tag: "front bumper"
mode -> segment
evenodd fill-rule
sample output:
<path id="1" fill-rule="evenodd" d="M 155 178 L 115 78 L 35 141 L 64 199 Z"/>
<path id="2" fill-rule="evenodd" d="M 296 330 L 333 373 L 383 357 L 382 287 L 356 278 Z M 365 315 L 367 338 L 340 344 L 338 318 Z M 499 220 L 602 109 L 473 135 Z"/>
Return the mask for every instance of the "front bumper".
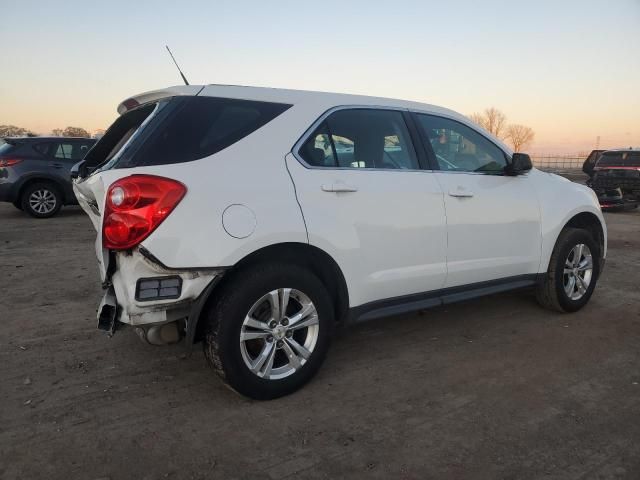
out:
<path id="1" fill-rule="evenodd" d="M 145 327 L 167 323 L 188 318 L 194 305 L 208 286 L 223 274 L 223 270 L 215 269 L 191 270 L 169 269 L 154 262 L 135 249 L 131 252 L 116 252 L 111 259 L 115 264 L 105 282 L 106 292 L 98 310 L 98 327 L 111 333 L 115 331 L 119 324 Z M 141 280 L 158 279 L 171 279 L 180 278 L 180 290 L 178 295 L 163 299 L 141 299 L 139 292 Z"/>

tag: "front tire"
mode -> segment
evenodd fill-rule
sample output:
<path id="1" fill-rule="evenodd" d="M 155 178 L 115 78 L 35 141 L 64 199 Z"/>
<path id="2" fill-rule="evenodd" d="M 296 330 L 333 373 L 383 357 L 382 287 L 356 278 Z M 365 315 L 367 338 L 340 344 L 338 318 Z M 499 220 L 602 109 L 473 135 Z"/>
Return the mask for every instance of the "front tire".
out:
<path id="1" fill-rule="evenodd" d="M 277 398 L 292 393 L 304 385 L 314 376 L 326 356 L 331 339 L 334 322 L 333 308 L 331 298 L 322 282 L 311 272 L 296 265 L 278 264 L 263 264 L 233 273 L 207 312 L 204 351 L 210 365 L 232 389 L 245 396 L 261 400 Z"/>
<path id="2" fill-rule="evenodd" d="M 579 310 L 587 304 L 593 293 L 600 273 L 600 247 L 587 230 L 576 228 L 566 228 L 560 234 L 551 257 L 548 270 L 536 291 L 536 296 L 539 303 L 546 308 L 562 312 L 574 312 Z"/>
<path id="3" fill-rule="evenodd" d="M 27 187 L 22 194 L 21 201 L 22 210 L 36 218 L 48 218 L 53 216 L 58 213 L 62 205 L 62 197 L 58 189 L 50 183 L 36 183 Z"/>

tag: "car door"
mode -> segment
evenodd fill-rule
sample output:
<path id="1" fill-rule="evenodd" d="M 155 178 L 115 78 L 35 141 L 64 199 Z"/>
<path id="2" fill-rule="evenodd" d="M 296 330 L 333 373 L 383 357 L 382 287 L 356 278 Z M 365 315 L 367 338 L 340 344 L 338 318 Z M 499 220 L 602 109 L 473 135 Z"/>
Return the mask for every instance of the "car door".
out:
<path id="1" fill-rule="evenodd" d="M 405 112 L 389 109 L 341 108 L 324 115 L 286 158 L 306 224 L 310 243 L 329 253 L 339 264 L 347 281 L 351 306 L 442 288 L 446 275 L 446 232 L 442 191 L 433 175 L 420 167 L 423 153 L 414 147 Z"/>
<path id="2" fill-rule="evenodd" d="M 511 176 L 505 174 L 508 157 L 500 147 L 473 128 L 458 121 L 440 116 L 416 113 L 414 116 L 435 169 L 434 174 L 443 190 L 447 222 L 448 245 L 447 250 L 447 279 L 444 287 L 452 287 L 537 273 L 541 254 L 541 232 L 539 203 L 534 187 L 527 175 Z"/>

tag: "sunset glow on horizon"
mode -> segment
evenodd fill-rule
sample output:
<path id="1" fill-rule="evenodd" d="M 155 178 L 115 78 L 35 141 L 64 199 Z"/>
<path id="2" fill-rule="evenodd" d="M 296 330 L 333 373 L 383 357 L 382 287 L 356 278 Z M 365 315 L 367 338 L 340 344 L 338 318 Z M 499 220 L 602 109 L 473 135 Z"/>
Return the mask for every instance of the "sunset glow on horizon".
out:
<path id="1" fill-rule="evenodd" d="M 360 1 L 348 2 L 326 1 L 322 5 L 288 1 L 185 2 L 178 4 L 118 1 L 96 4 L 72 1 L 53 5 L 27 1 L 14 4 L 1 0 L 2 22 L 0 41 L 8 48 L 3 52 L 0 82 L 0 125 L 17 125 L 45 135 L 55 128 L 78 126 L 91 131 L 107 128 L 116 117 L 116 105 L 131 95 L 182 83 L 163 45 L 170 44 L 189 82 L 251 85 L 353 93 L 407 99 L 444 106 L 468 115 L 493 106 L 504 112 L 509 122 L 531 126 L 537 136 L 528 151 L 540 153 L 576 153 L 594 149 L 598 140 L 601 148 L 640 146 L 640 0 L 511 2 L 495 0 L 479 2 L 457 0 L 446 2 L 399 1 L 389 5 Z"/>

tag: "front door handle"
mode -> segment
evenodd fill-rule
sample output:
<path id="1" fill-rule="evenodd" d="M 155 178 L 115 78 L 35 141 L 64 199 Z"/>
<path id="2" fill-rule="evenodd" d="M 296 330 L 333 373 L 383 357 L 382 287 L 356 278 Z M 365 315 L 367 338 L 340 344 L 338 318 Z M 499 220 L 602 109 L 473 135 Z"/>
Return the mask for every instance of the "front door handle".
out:
<path id="1" fill-rule="evenodd" d="M 471 191 L 459 188 L 458 189 L 449 191 L 449 195 L 453 197 L 462 198 L 469 198 L 474 196 L 474 193 Z"/>
<path id="2" fill-rule="evenodd" d="M 336 182 L 331 184 L 323 184 L 321 187 L 322 191 L 327 192 L 356 192 L 358 191 L 357 187 L 341 182 Z"/>
<path id="3" fill-rule="evenodd" d="M 51 163 L 48 165 L 54 168 L 63 168 L 64 165 L 60 163 Z"/>

